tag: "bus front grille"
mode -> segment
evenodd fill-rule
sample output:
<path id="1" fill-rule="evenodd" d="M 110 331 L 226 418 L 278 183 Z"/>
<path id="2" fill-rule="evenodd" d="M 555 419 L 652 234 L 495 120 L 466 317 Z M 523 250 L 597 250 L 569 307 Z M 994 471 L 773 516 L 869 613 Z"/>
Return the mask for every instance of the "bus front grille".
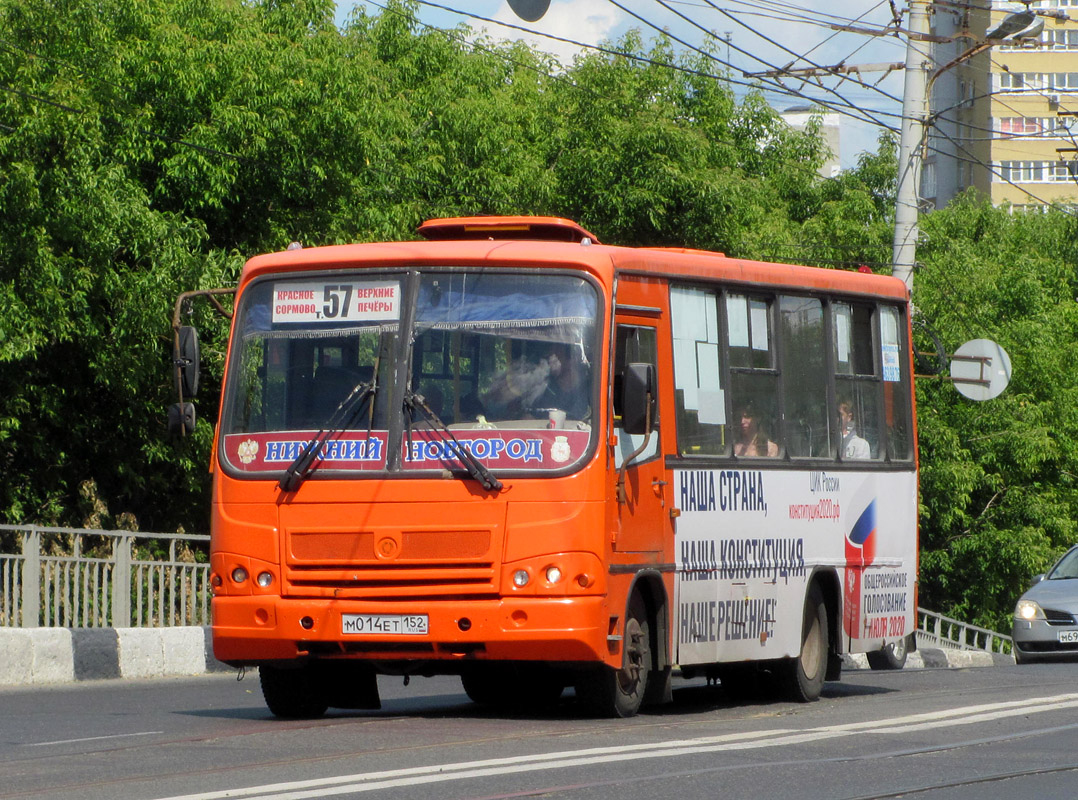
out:
<path id="1" fill-rule="evenodd" d="M 412 597 L 458 595 L 487 596 L 496 594 L 498 590 L 494 563 L 459 565 L 432 564 L 420 565 L 370 565 L 302 567 L 291 566 L 285 570 L 285 596 L 348 598 L 387 598 L 402 599 Z"/>
<path id="2" fill-rule="evenodd" d="M 469 596 L 488 597 L 499 594 L 505 513 L 504 506 L 447 503 L 413 504 L 386 503 L 322 508 L 312 504 L 281 509 L 283 556 L 282 594 L 287 597 L 388 600 Z"/>

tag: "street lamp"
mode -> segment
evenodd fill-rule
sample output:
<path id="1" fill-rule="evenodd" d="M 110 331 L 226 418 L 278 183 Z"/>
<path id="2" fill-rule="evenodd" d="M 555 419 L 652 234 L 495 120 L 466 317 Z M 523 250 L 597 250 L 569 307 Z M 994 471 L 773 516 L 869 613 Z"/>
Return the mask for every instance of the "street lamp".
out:
<path id="1" fill-rule="evenodd" d="M 549 6 L 550 0 L 508 0 L 509 7 L 521 18 L 530 22 L 534 22 L 540 19 L 546 12 Z"/>

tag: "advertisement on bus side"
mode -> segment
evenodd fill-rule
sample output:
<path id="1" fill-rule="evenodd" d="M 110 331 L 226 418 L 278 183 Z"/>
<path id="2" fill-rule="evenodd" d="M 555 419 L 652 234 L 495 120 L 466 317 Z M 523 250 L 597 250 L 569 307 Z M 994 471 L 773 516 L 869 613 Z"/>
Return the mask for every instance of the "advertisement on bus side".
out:
<path id="1" fill-rule="evenodd" d="M 916 518 L 916 476 L 912 473 L 748 469 L 674 470 L 675 503 L 680 513 L 676 521 L 675 546 L 676 571 L 675 640 L 680 664 L 779 658 L 798 654 L 805 595 L 809 579 L 820 570 L 833 582 L 841 581 L 839 599 L 845 650 L 862 653 L 913 631 L 915 623 Z"/>

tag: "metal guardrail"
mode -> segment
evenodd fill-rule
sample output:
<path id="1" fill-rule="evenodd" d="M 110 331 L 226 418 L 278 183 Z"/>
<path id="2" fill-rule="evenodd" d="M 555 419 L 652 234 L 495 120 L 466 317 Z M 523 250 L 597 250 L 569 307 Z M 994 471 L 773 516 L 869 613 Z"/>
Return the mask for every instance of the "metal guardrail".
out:
<path id="1" fill-rule="evenodd" d="M 1011 637 L 938 614 L 918 607 L 918 625 L 917 636 L 919 645 L 962 650 L 974 650 L 992 653 L 1010 654 L 1012 650 L 1012 641 Z"/>
<path id="2" fill-rule="evenodd" d="M 32 526 L 0 525 L 0 627 L 164 627 L 182 625 L 209 625 L 211 589 L 209 583 L 208 536 Z"/>

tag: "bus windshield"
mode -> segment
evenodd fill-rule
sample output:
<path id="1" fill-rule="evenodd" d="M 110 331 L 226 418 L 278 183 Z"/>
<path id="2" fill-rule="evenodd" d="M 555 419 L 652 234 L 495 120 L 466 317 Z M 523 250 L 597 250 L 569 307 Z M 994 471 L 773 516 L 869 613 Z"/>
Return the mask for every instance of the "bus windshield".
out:
<path id="1" fill-rule="evenodd" d="M 493 470 L 560 470 L 577 464 L 590 449 L 598 392 L 596 363 L 598 297 L 596 287 L 581 277 L 564 274 L 431 270 L 422 272 L 342 273 L 312 277 L 290 275 L 260 280 L 245 292 L 238 307 L 223 421 L 222 462 L 240 473 L 285 470 L 315 437 L 325 438 L 316 471 L 385 471 L 460 468 L 454 448 L 463 447 Z M 401 338 L 402 325 L 411 330 Z"/>

